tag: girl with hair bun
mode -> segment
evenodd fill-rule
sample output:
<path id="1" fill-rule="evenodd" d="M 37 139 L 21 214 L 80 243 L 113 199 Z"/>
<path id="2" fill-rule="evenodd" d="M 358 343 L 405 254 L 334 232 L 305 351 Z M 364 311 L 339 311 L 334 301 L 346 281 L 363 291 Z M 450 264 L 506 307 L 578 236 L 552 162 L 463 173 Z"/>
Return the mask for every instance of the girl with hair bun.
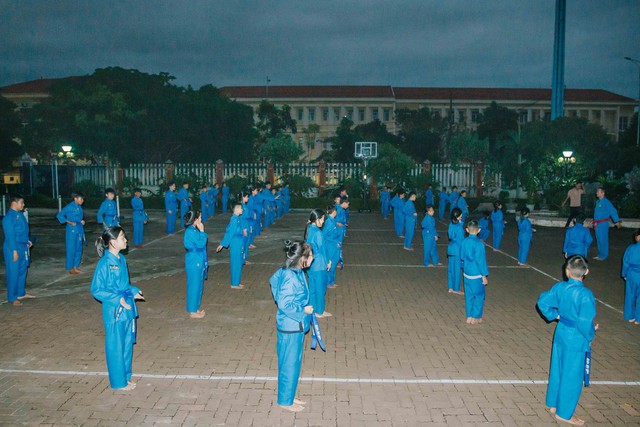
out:
<path id="1" fill-rule="evenodd" d="M 293 412 L 298 412 L 304 409 L 305 402 L 295 398 L 301 368 L 304 336 L 309 330 L 310 326 L 309 317 L 314 311 L 313 305 L 309 305 L 310 293 L 306 278 L 303 270 L 309 267 L 314 261 L 312 250 L 310 244 L 300 241 L 285 241 L 285 248 L 286 259 L 282 267 L 274 273 L 270 279 L 270 283 L 272 294 L 278 308 L 276 316 L 278 369 L 278 393 L 277 402 L 283 409 Z"/>
<path id="2" fill-rule="evenodd" d="M 196 210 L 189 210 L 183 218 L 186 227 L 183 242 L 187 253 L 185 254 L 186 286 L 186 310 L 189 314 L 191 318 L 201 318 L 205 317 L 205 311 L 200 309 L 203 291 L 203 285 L 208 273 L 208 258 L 206 249 L 208 236 L 205 232 L 200 211 Z"/>
<path id="3" fill-rule="evenodd" d="M 331 262 L 327 253 L 327 247 L 321 230 L 325 221 L 325 212 L 320 209 L 314 209 L 310 215 L 305 232 L 306 241 L 311 247 L 316 261 L 311 265 L 308 271 L 308 275 L 310 284 L 310 293 L 311 303 L 314 307 L 318 318 L 329 317 L 333 315 L 325 310 L 325 302 L 328 279 L 328 272 L 331 268 Z"/>
<path id="4" fill-rule="evenodd" d="M 127 248 L 127 240 L 123 229 L 118 226 L 106 228 L 102 236 L 96 240 L 95 244 L 98 254 L 101 258 L 96 267 L 91 285 L 91 292 L 94 298 L 102 303 L 103 322 L 105 329 L 105 348 L 110 386 L 114 389 L 132 390 L 137 385 L 131 380 L 132 374 L 132 365 L 133 345 L 136 341 L 136 320 L 138 316 L 136 305 L 136 300 L 144 300 L 140 289 L 130 284 L 129 273 L 125 257 L 119 252 Z"/>

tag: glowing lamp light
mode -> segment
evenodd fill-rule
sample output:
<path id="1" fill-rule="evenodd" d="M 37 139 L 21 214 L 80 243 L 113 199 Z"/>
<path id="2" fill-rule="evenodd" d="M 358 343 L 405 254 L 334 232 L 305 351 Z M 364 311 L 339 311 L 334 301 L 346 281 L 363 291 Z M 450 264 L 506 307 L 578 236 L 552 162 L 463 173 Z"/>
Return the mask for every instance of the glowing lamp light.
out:
<path id="1" fill-rule="evenodd" d="M 573 153 L 573 151 L 569 150 L 565 150 L 567 151 L 563 151 L 562 153 L 565 158 L 569 158 L 572 157 Z"/>

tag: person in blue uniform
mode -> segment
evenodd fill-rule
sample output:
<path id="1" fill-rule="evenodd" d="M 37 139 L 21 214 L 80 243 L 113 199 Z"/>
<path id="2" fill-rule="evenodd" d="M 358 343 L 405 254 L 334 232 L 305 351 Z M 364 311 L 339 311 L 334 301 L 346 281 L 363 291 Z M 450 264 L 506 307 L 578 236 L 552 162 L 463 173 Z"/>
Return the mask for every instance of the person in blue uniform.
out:
<path id="1" fill-rule="evenodd" d="M 433 205 L 430 204 L 426 206 L 425 215 L 421 223 L 422 229 L 422 235 L 424 247 L 423 260 L 423 264 L 428 267 L 432 267 L 436 265 L 442 265 L 439 261 L 437 250 L 437 242 L 440 237 L 436 230 L 436 222 L 434 216 L 435 210 Z"/>
<path id="2" fill-rule="evenodd" d="M 550 368 L 546 397 L 546 404 L 557 419 L 575 425 L 583 425 L 584 421 L 576 417 L 574 413 L 579 400 L 585 375 L 585 365 L 590 348 L 590 343 L 594 339 L 598 324 L 594 324 L 596 313 L 596 303 L 592 292 L 584 285 L 583 281 L 589 270 L 587 261 L 582 256 L 574 256 L 567 260 L 565 271 L 568 280 L 556 283 L 551 289 L 542 293 L 537 302 L 538 311 L 549 322 L 558 322 L 553 339 Z"/>
<path id="3" fill-rule="evenodd" d="M 133 211 L 132 220 L 133 218 L 133 234 L 134 246 L 139 249 L 143 247 L 144 233 L 144 227 L 148 220 L 148 216 L 144 208 L 144 204 L 141 198 L 142 193 L 140 188 L 136 188 L 134 191 L 134 196 L 131 200 L 131 204 Z"/>
<path id="4" fill-rule="evenodd" d="M 384 219 L 387 219 L 389 214 L 390 204 L 390 191 L 389 187 L 385 185 L 382 190 L 380 194 L 381 208 L 381 212 Z"/>
<path id="5" fill-rule="evenodd" d="M 204 282 L 208 277 L 208 257 L 207 252 L 208 234 L 206 234 L 200 211 L 192 210 L 187 212 L 184 219 L 186 229 L 183 239 L 183 243 L 186 251 L 185 258 L 186 284 L 186 310 L 191 318 L 201 318 L 205 317 L 205 310 L 200 308 L 202 299 Z"/>
<path id="6" fill-rule="evenodd" d="M 252 223 L 252 232 L 250 236 L 249 243 L 249 249 L 255 249 L 254 241 L 255 237 L 260 234 L 260 219 L 259 215 L 260 209 L 260 198 L 258 193 L 259 189 L 254 185 L 250 190 L 249 199 L 246 206 L 250 209 L 250 216 Z"/>
<path id="7" fill-rule="evenodd" d="M 237 194 L 236 200 L 240 201 L 242 208 L 241 222 L 242 234 L 242 243 L 243 247 L 242 251 L 243 257 L 243 265 L 251 264 L 248 260 L 248 255 L 249 245 L 251 240 L 253 220 L 252 217 L 252 212 L 248 205 L 249 197 L 249 193 L 242 192 Z"/>
<path id="8" fill-rule="evenodd" d="M 482 323 L 483 311 L 485 299 L 485 288 L 488 284 L 488 277 L 489 273 L 486 260 L 485 245 L 477 236 L 480 230 L 477 221 L 473 220 L 468 223 L 466 230 L 469 236 L 463 240 L 460 250 L 463 270 L 467 324 L 477 324 Z"/>
<path id="9" fill-rule="evenodd" d="M 221 209 L 223 214 L 227 212 L 229 200 L 229 197 L 230 189 L 225 181 L 222 183 L 221 194 Z"/>
<path id="10" fill-rule="evenodd" d="M 167 227 L 166 230 L 167 234 L 170 235 L 175 233 L 175 226 L 177 214 L 178 204 L 175 192 L 176 187 L 175 183 L 171 182 L 165 195 L 165 207 Z"/>
<path id="11" fill-rule="evenodd" d="M 429 184 L 427 189 L 425 192 L 425 205 L 434 205 L 434 196 L 433 189 L 431 184 Z"/>
<path id="12" fill-rule="evenodd" d="M 135 389 L 136 383 L 131 381 L 132 373 L 133 346 L 136 342 L 136 320 L 138 316 L 136 301 L 144 300 L 141 290 L 131 284 L 126 259 L 120 252 L 127 248 L 127 241 L 123 228 L 116 226 L 107 229 L 96 241 L 95 245 L 100 259 L 96 267 L 91 284 L 91 292 L 94 298 L 102 303 L 102 312 L 105 331 L 105 349 L 110 387 L 114 389 L 131 390 Z"/>
<path id="13" fill-rule="evenodd" d="M 603 261 L 607 259 L 609 255 L 609 217 L 613 221 L 614 225 L 619 228 L 621 224 L 617 211 L 613 205 L 605 196 L 605 190 L 602 188 L 598 188 L 596 192 L 597 201 L 594 210 L 594 214 L 593 227 L 595 231 L 596 243 L 598 250 L 598 254 L 594 259 L 599 261 Z"/>
<path id="14" fill-rule="evenodd" d="M 331 267 L 331 262 L 327 254 L 327 246 L 321 231 L 325 221 L 325 212 L 320 209 L 314 209 L 310 215 L 305 232 L 305 240 L 311 246 L 314 257 L 314 261 L 311 265 L 308 271 L 310 290 L 310 299 L 318 318 L 331 317 L 331 313 L 325 311 L 328 273 Z"/>
<path id="15" fill-rule="evenodd" d="M 241 284 L 242 272 L 244 255 L 243 257 L 243 233 L 242 220 L 243 208 L 241 203 L 237 202 L 233 204 L 231 217 L 223 238 L 216 250 L 217 254 L 224 248 L 229 248 L 230 256 L 230 280 L 232 289 L 244 289 L 244 285 Z"/>
<path id="16" fill-rule="evenodd" d="M 466 201 L 467 192 L 466 190 L 462 190 L 459 194 L 459 196 L 457 200 L 457 206 L 462 212 L 462 218 L 461 222 L 464 224 L 469 216 L 469 210 L 467 200 Z"/>
<path id="17" fill-rule="evenodd" d="M 529 217 L 530 212 L 529 208 L 526 207 L 521 210 L 519 219 L 517 222 L 517 226 L 519 231 L 518 240 L 518 259 L 517 264 L 521 266 L 526 265 L 533 234 L 537 231 L 532 226 Z"/>
<path id="18" fill-rule="evenodd" d="M 341 199 L 345 200 L 349 200 L 349 195 L 346 189 L 347 188 L 342 187 L 340 190 L 340 195 Z M 344 223 L 348 224 L 350 216 L 350 207 L 347 205 L 348 206 L 344 207 L 345 211 L 346 222 Z"/>
<path id="19" fill-rule="evenodd" d="M 622 264 L 621 277 L 626 281 L 625 289 L 624 316 L 625 320 L 636 325 L 640 325 L 640 228 L 634 232 L 633 237 L 634 243 L 627 248 L 623 256 Z"/>
<path id="20" fill-rule="evenodd" d="M 2 224 L 4 233 L 3 252 L 5 263 L 5 270 L 7 286 L 8 302 L 15 306 L 22 306 L 22 299 L 36 298 L 34 296 L 26 293 L 26 280 L 29 264 L 29 248 L 33 245 L 29 238 L 29 225 L 23 213 L 24 209 L 24 198 L 19 195 L 13 195 L 9 198 L 11 206 L 2 220 Z"/>
<path id="21" fill-rule="evenodd" d="M 478 222 L 480 229 L 478 236 L 481 240 L 486 242 L 490 235 L 491 234 L 490 229 L 490 212 L 486 211 L 482 211 L 482 216 Z"/>
<path id="22" fill-rule="evenodd" d="M 207 185 L 205 183 L 201 190 L 199 195 L 200 205 L 200 209 L 202 220 L 202 222 L 207 222 L 209 217 L 210 207 L 210 199 Z"/>
<path id="23" fill-rule="evenodd" d="M 111 188 L 107 188 L 105 191 L 105 200 L 101 204 L 97 214 L 97 222 L 101 224 L 103 232 L 107 228 L 119 225 L 119 220 L 117 212 L 117 206 L 115 200 L 115 190 Z"/>
<path id="24" fill-rule="evenodd" d="M 85 240 L 83 212 L 82 205 L 84 201 L 84 195 L 81 193 L 74 193 L 72 202 L 65 206 L 57 215 L 58 221 L 62 224 L 66 224 L 66 255 L 65 268 L 73 275 L 80 274 L 79 266 L 82 260 L 83 244 Z"/>
<path id="25" fill-rule="evenodd" d="M 271 214 L 266 214 L 270 209 L 271 203 L 276 201 L 276 196 L 272 192 L 272 186 L 270 182 L 266 181 L 264 185 L 264 189 L 261 191 L 260 196 L 262 200 L 262 210 L 264 217 L 263 228 L 268 228 L 272 223 L 271 218 Z"/>
<path id="26" fill-rule="evenodd" d="M 283 200 L 284 204 L 284 214 L 288 213 L 290 209 L 290 203 L 291 199 L 290 190 L 290 186 L 289 182 L 285 182 L 281 190 Z"/>
<path id="27" fill-rule="evenodd" d="M 210 210 L 208 216 L 211 217 L 215 216 L 215 213 L 218 196 L 220 191 L 219 188 L 219 184 L 216 183 L 215 185 L 210 188 L 208 192 L 209 194 L 209 206 Z"/>
<path id="28" fill-rule="evenodd" d="M 572 221 L 572 226 L 567 229 L 565 233 L 565 238 L 563 246 L 563 252 L 566 259 L 567 259 L 574 255 L 582 255 L 586 260 L 589 248 L 593 241 L 590 231 L 584 225 L 585 218 L 582 213 L 578 213 L 576 217 Z"/>
<path id="29" fill-rule="evenodd" d="M 347 222 L 347 211 L 349 207 L 350 202 L 348 198 L 344 198 L 338 195 L 334 200 L 336 209 L 336 224 L 338 228 L 341 232 L 341 244 L 338 263 L 337 269 L 338 268 L 342 269 L 344 266 L 344 259 L 343 252 L 344 240 L 346 236 L 347 232 L 348 223 Z"/>
<path id="30" fill-rule="evenodd" d="M 416 199 L 416 195 L 415 192 L 410 192 L 408 198 L 403 207 L 403 211 L 402 212 L 405 220 L 404 225 L 405 232 L 404 245 L 404 249 L 408 251 L 413 251 L 413 248 L 411 247 L 417 221 L 417 212 L 414 203 Z"/>
<path id="31" fill-rule="evenodd" d="M 192 205 L 192 201 L 189 195 L 189 182 L 184 182 L 181 189 L 177 193 L 176 197 L 180 205 L 180 224 L 181 228 L 185 228 L 184 219 L 187 212 L 191 209 Z"/>
<path id="32" fill-rule="evenodd" d="M 276 217 L 277 219 L 281 218 L 284 214 L 284 205 L 285 201 L 283 196 L 281 187 L 276 187 L 275 190 L 275 196 L 277 196 L 275 204 L 276 206 Z"/>
<path id="33" fill-rule="evenodd" d="M 464 232 L 463 225 L 461 221 L 462 213 L 459 208 L 455 208 L 451 213 L 451 221 L 448 228 L 448 233 L 449 243 L 447 248 L 448 268 L 448 292 L 461 295 L 465 292 L 460 291 L 461 273 L 461 261 L 460 254 L 462 241 L 464 240 Z"/>
<path id="34" fill-rule="evenodd" d="M 502 211 L 502 203 L 498 200 L 493 203 L 494 208 L 492 213 L 490 217 L 493 231 L 493 238 L 492 245 L 493 243 L 494 252 L 500 249 L 502 239 L 506 222 Z"/>
<path id="35" fill-rule="evenodd" d="M 458 187 L 453 185 L 451 193 L 448 196 L 448 200 L 450 205 L 449 208 L 451 212 L 454 208 L 458 207 L 458 200 L 460 195 L 458 191 Z"/>
<path id="36" fill-rule="evenodd" d="M 290 242 L 286 240 L 285 245 L 286 258 L 282 267 L 273 274 L 269 281 L 273 298 L 277 306 L 276 322 L 277 336 L 278 378 L 277 402 L 280 407 L 291 412 L 298 412 L 304 409 L 305 401 L 295 398 L 301 369 L 304 338 L 310 327 L 310 316 L 314 311 L 314 307 L 310 303 L 310 292 L 304 272 L 311 265 L 314 260 L 310 245 L 301 241 Z"/>
<path id="37" fill-rule="evenodd" d="M 327 257 L 331 265 L 328 271 L 327 284 L 327 288 L 336 288 L 337 286 L 335 282 L 336 276 L 336 272 L 340 257 L 343 233 L 341 228 L 336 223 L 337 210 L 335 205 L 329 205 L 326 210 L 325 222 L 322 227 L 322 235 L 325 241 Z"/>
<path id="38" fill-rule="evenodd" d="M 404 204 L 405 193 L 403 189 L 398 189 L 395 196 L 391 200 L 390 204 L 393 210 L 394 224 L 396 233 L 399 238 L 404 238 L 404 222 L 405 222 L 403 210 Z"/>
<path id="39" fill-rule="evenodd" d="M 446 187 L 442 187 L 442 189 L 439 194 L 438 199 L 438 216 L 440 221 L 444 221 L 444 215 L 446 210 L 446 206 L 449 201 L 448 194 L 446 190 Z"/>

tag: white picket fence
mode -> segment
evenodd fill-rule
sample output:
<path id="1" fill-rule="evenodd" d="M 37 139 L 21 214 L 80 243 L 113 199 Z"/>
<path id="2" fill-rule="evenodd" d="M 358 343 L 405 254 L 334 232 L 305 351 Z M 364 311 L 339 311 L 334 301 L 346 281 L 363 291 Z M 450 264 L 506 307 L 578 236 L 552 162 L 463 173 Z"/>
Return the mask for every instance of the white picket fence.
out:
<path id="1" fill-rule="evenodd" d="M 476 166 L 471 164 L 461 164 L 454 166 L 447 164 L 431 164 L 431 179 L 448 188 L 456 186 L 460 189 L 466 189 L 472 194 L 476 194 Z M 159 163 L 151 164 L 133 164 L 121 170 L 122 179 L 129 179 L 131 183 L 153 191 L 158 191 L 160 183 L 164 181 L 166 176 L 167 164 Z M 74 171 L 74 182 L 89 180 L 101 187 L 115 187 L 118 179 L 118 170 L 116 165 L 96 165 L 92 166 L 75 166 Z M 287 165 L 274 165 L 274 180 L 276 184 L 280 184 L 289 176 L 295 175 L 308 177 L 320 186 L 318 164 L 300 163 L 295 163 Z M 223 167 L 223 181 L 235 176 L 248 177 L 263 181 L 267 180 L 268 165 L 264 163 L 225 163 Z M 363 165 L 359 163 L 326 163 L 327 186 L 334 186 L 345 179 L 361 177 Z M 205 178 L 212 183 L 216 181 L 216 163 L 175 163 L 174 168 L 174 175 L 194 175 Z M 483 172 L 483 193 L 492 194 L 501 182 L 500 174 L 489 175 L 489 170 L 485 168 Z M 417 164 L 411 171 L 411 176 L 416 177 L 425 173 L 423 164 Z"/>

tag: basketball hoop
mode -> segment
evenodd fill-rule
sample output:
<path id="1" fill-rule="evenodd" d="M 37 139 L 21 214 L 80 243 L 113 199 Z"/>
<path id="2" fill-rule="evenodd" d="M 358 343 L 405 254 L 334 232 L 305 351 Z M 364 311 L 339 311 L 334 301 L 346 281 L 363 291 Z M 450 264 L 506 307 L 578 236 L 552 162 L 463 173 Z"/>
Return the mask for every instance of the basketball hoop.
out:
<path id="1" fill-rule="evenodd" d="M 357 159 L 362 159 L 364 163 L 364 179 L 365 189 L 363 192 L 363 208 L 358 211 L 361 212 L 372 212 L 368 205 L 368 193 L 366 189 L 366 185 L 368 184 L 366 176 L 366 172 L 368 160 L 378 158 L 377 142 L 355 142 L 355 148 L 354 157 Z"/>

